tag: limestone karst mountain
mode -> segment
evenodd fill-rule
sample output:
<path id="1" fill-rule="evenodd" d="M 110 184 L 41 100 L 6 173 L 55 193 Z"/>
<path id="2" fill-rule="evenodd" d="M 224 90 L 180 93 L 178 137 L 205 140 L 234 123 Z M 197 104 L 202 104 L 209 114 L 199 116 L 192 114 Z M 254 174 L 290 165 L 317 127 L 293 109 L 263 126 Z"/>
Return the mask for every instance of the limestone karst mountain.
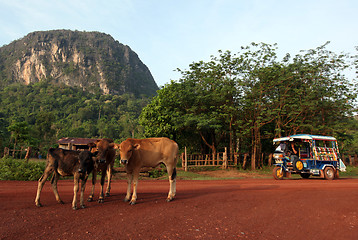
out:
<path id="1" fill-rule="evenodd" d="M 54 30 L 50 31 L 42 31 L 30 33 L 24 37 L 0 48 L 0 88 L 13 83 L 29 84 L 44 81 L 56 84 L 64 84 L 68 86 L 79 87 L 86 91 L 93 92 L 100 92 L 104 94 L 117 94 L 132 93 L 138 96 L 142 94 L 151 96 L 155 94 L 158 87 L 146 65 L 139 59 L 138 55 L 127 46 L 120 43 L 107 34 L 96 32 L 85 32 L 65 30 Z"/>

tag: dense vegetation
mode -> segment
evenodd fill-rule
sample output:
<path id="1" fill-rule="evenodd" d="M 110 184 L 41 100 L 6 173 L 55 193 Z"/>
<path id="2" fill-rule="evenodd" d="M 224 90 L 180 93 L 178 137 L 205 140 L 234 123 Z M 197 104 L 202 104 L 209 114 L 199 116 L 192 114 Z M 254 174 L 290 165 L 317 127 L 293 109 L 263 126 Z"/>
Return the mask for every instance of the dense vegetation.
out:
<path id="1" fill-rule="evenodd" d="M 288 53 L 280 62 L 277 58 L 275 45 L 253 43 L 235 55 L 230 52 L 220 52 L 218 57 L 212 56 L 209 62 L 202 61 L 193 63 L 189 66 L 189 70 L 177 70 L 182 74 L 182 78 L 166 85 L 142 112 L 139 123 L 145 128 L 146 136 L 154 136 L 163 135 L 171 137 L 195 151 L 202 149 L 215 153 L 219 149 L 230 146 L 231 152 L 249 152 L 251 157 L 251 166 L 253 170 L 264 152 L 272 152 L 272 139 L 279 136 L 301 133 L 332 135 L 338 138 L 341 144 L 341 150 L 356 154 L 358 143 L 357 120 L 353 117 L 355 109 L 355 102 L 357 95 L 356 80 L 349 80 L 343 73 L 348 69 L 356 65 L 358 61 L 352 62 L 351 56 L 344 54 L 338 55 L 326 49 L 326 44 L 313 50 L 305 51 L 292 58 Z"/>
<path id="2" fill-rule="evenodd" d="M 10 158 L 1 158 L 0 161 L 0 180 L 8 180 L 31 181 L 35 181 L 39 179 L 43 173 L 45 168 L 45 162 L 26 162 L 22 160 L 18 160 Z"/>
<path id="3" fill-rule="evenodd" d="M 32 146 L 39 149 L 42 153 L 46 152 L 47 148 L 54 145 L 59 138 L 64 137 L 108 137 L 119 141 L 129 137 L 143 137 L 143 130 L 139 125 L 137 120 L 142 108 L 149 102 L 148 98 L 136 98 L 132 95 L 110 95 L 92 94 L 78 89 L 65 86 L 55 86 L 44 82 L 26 86 L 17 84 L 6 87 L 0 91 L 0 146 L 2 150 L 6 146 L 10 148 L 24 146 Z"/>

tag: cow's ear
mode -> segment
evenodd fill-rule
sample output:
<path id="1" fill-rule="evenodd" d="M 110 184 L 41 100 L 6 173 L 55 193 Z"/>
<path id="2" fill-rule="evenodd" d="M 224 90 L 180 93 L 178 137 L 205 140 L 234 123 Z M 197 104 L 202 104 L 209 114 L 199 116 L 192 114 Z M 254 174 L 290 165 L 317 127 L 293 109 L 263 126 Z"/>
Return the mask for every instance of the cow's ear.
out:
<path id="1" fill-rule="evenodd" d="M 140 144 L 134 144 L 133 147 L 133 149 L 137 150 L 140 149 Z"/>
<path id="2" fill-rule="evenodd" d="M 115 144 L 113 142 L 108 145 L 110 149 L 111 148 L 114 148 Z"/>
<path id="3" fill-rule="evenodd" d="M 114 144 L 113 148 L 116 149 L 120 149 L 120 144 L 112 143 Z"/>

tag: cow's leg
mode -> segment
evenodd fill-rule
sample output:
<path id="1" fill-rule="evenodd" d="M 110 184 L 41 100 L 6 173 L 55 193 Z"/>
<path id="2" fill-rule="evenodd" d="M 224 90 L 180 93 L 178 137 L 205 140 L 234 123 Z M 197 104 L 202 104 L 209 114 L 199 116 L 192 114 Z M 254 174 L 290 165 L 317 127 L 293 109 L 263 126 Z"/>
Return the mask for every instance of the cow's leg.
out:
<path id="1" fill-rule="evenodd" d="M 60 198 L 57 187 L 57 183 L 59 178 L 59 173 L 58 175 L 57 171 L 54 171 L 54 174 L 51 180 L 51 183 L 54 194 L 57 202 L 61 204 L 65 204 L 64 203 Z"/>
<path id="2" fill-rule="evenodd" d="M 77 210 L 77 196 L 79 188 L 79 174 L 77 173 L 75 173 L 74 178 L 74 195 L 72 203 L 72 208 L 73 210 Z"/>
<path id="3" fill-rule="evenodd" d="M 98 201 L 98 203 L 103 203 L 104 201 L 104 196 L 103 191 L 105 179 L 106 174 L 103 170 L 101 174 L 100 189 L 100 195 Z"/>
<path id="4" fill-rule="evenodd" d="M 133 177 L 133 173 L 128 173 L 127 171 L 127 191 L 126 196 L 124 200 L 124 202 L 129 202 L 131 197 L 131 192 Z"/>
<path id="5" fill-rule="evenodd" d="M 80 200 L 80 204 L 81 208 L 85 208 L 84 199 L 84 193 L 88 176 L 86 176 L 81 182 L 81 191 Z"/>
<path id="6" fill-rule="evenodd" d="M 95 168 L 92 173 L 92 185 L 91 192 L 87 200 L 88 202 L 92 202 L 94 197 L 95 183 L 96 185 L 97 172 Z"/>
<path id="7" fill-rule="evenodd" d="M 111 196 L 110 195 L 111 186 L 112 170 L 112 166 L 110 165 L 108 165 L 107 172 L 107 176 L 108 182 L 105 195 L 107 197 Z"/>
<path id="8" fill-rule="evenodd" d="M 133 192 L 132 197 L 130 203 L 132 205 L 134 205 L 136 203 L 137 195 L 137 189 L 139 176 L 140 168 L 137 170 L 133 171 Z"/>
<path id="9" fill-rule="evenodd" d="M 167 200 L 168 202 L 173 200 L 176 194 L 176 168 L 172 166 L 168 165 L 167 168 L 168 175 L 170 186 L 168 195 Z"/>
<path id="10" fill-rule="evenodd" d="M 35 201 L 36 206 L 41 207 L 42 207 L 42 204 L 40 202 L 40 195 L 43 187 L 48 177 L 54 169 L 47 167 L 46 168 L 43 174 L 38 181 L 38 185 L 37 192 L 36 196 Z"/>

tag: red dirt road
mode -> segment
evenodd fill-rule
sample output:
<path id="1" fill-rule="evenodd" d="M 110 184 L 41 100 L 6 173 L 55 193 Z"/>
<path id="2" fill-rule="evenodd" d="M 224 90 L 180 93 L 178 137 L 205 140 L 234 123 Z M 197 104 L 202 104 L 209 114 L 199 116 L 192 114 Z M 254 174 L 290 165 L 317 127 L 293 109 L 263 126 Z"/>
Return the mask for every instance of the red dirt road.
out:
<path id="1" fill-rule="evenodd" d="M 34 203 L 37 186 L 36 182 L 0 181 L 0 239 L 295 239 L 358 239 L 358 179 L 342 179 L 330 181 L 319 179 L 288 179 L 281 181 L 270 179 L 244 179 L 240 180 L 204 181 L 188 181 L 182 180 L 177 182 L 177 198 L 169 204 L 165 201 L 169 187 L 168 181 L 156 180 L 143 180 L 139 182 L 137 205 L 131 206 L 122 201 L 127 183 L 123 180 L 113 180 L 112 195 L 102 204 L 95 202 L 87 203 L 87 209 L 71 210 L 73 183 L 68 180 L 59 180 L 59 192 L 65 205 L 56 203 L 49 181 L 44 187 L 41 197 L 42 208 L 37 208 Z M 87 197 L 91 186 L 88 182 L 86 192 Z"/>

